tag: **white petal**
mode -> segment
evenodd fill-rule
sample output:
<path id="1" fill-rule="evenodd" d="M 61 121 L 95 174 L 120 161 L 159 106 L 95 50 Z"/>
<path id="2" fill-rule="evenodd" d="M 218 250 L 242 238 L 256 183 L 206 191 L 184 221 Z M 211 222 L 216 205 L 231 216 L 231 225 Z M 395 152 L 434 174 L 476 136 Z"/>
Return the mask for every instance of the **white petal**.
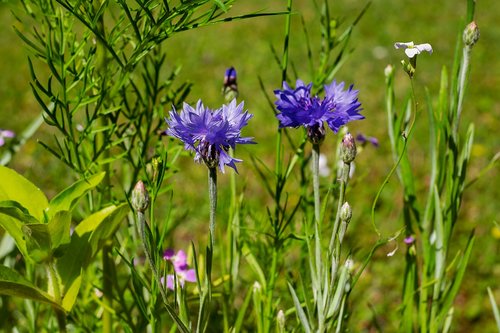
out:
<path id="1" fill-rule="evenodd" d="M 414 46 L 414 43 L 412 42 L 405 42 L 407 43 L 401 42 L 396 42 L 394 45 L 396 49 L 405 49 L 410 48 Z"/>
<path id="2" fill-rule="evenodd" d="M 409 48 L 405 49 L 405 51 L 406 55 L 410 58 L 412 58 L 416 55 L 420 53 L 420 52 L 417 48 L 413 47 L 414 48 Z"/>
<path id="3" fill-rule="evenodd" d="M 433 50 L 432 51 L 432 46 L 428 43 L 423 43 L 425 44 L 420 44 L 415 46 L 420 52 L 425 51 L 426 51 L 432 54 Z"/>

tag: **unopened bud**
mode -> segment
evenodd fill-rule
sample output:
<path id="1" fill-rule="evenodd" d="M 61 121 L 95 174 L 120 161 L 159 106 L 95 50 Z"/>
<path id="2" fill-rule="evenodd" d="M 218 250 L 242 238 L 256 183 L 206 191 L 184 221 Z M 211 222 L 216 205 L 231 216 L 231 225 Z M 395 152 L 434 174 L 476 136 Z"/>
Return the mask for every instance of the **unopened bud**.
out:
<path id="1" fill-rule="evenodd" d="M 412 58 L 410 58 L 415 60 L 408 62 L 406 60 L 402 60 L 401 63 L 403 67 L 403 70 L 408 74 L 410 78 L 413 78 L 414 75 L 416 70 L 416 56 Z"/>
<path id="2" fill-rule="evenodd" d="M 143 213 L 145 212 L 149 205 L 149 194 L 145 187 L 143 182 L 142 181 L 138 181 L 134 188 L 132 192 L 132 196 L 131 200 L 132 206 L 136 211 Z"/>
<path id="3" fill-rule="evenodd" d="M 237 75 L 236 70 L 233 68 L 235 67 L 231 67 L 226 70 L 224 78 L 223 89 L 222 91 L 225 98 L 228 102 L 238 97 Z"/>
<path id="4" fill-rule="evenodd" d="M 355 159 L 356 155 L 356 147 L 354 138 L 348 131 L 344 136 L 342 140 L 341 149 L 341 156 L 344 163 L 348 164 L 352 162 Z"/>
<path id="5" fill-rule="evenodd" d="M 472 21 L 472 22 L 468 24 L 464 30 L 463 35 L 463 40 L 464 44 L 470 47 L 472 47 L 478 41 L 480 36 L 480 32 L 478 27 L 475 21 Z"/>
<path id="6" fill-rule="evenodd" d="M 340 213 L 340 219 L 343 221 L 347 221 L 345 222 L 349 223 L 352 217 L 352 210 L 348 202 L 346 202 L 342 205 Z"/>
<path id="7" fill-rule="evenodd" d="M 394 67 L 390 64 L 386 66 L 384 70 L 384 74 L 386 78 L 391 77 L 394 73 Z"/>
<path id="8" fill-rule="evenodd" d="M 285 326 L 286 320 L 285 316 L 284 311 L 280 309 L 278 312 L 277 317 L 278 332 L 285 332 Z"/>

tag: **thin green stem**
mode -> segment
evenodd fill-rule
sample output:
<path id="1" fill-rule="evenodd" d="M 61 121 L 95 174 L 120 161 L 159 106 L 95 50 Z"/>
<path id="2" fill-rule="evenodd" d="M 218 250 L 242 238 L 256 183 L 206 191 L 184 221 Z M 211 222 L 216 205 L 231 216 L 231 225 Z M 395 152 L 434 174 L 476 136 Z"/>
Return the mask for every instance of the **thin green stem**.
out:
<path id="1" fill-rule="evenodd" d="M 210 207 L 210 220 L 209 224 L 210 236 L 209 245 L 212 251 L 214 247 L 215 237 L 216 214 L 217 202 L 217 169 L 213 167 L 208 168 L 208 173 L 209 177 L 208 178 L 209 193 Z"/>
<path id="2" fill-rule="evenodd" d="M 461 114 L 463 106 L 463 101 L 465 93 L 467 83 L 467 79 L 469 68 L 470 57 L 471 51 L 471 47 L 466 45 L 463 49 L 463 55 L 460 68 L 459 75 L 459 80 L 457 89 L 458 91 L 458 100 L 456 113 L 456 117 L 453 125 L 453 133 L 455 140 L 458 135 L 458 130 L 460 119 Z"/>
<path id="3" fill-rule="evenodd" d="M 48 281 L 50 290 L 53 295 L 55 302 L 62 305 L 62 298 L 60 286 L 59 277 L 53 261 L 50 261 L 47 265 L 47 269 Z M 66 326 L 66 315 L 63 310 L 54 306 L 53 309 L 56 315 L 60 333 L 67 333 Z"/>
<path id="4" fill-rule="evenodd" d="M 340 215 L 342 206 L 345 201 L 345 193 L 349 175 L 350 171 L 350 163 L 343 163 L 340 181 L 339 197 L 338 202 L 336 215 L 333 229 L 329 245 L 329 253 L 331 254 L 334 252 L 335 240 L 338 239 L 338 232 L 340 225 Z M 339 253 L 336 253 L 335 256 L 338 259 L 340 255 Z"/>
<path id="5" fill-rule="evenodd" d="M 269 277 L 269 283 L 267 284 L 266 301 L 264 313 L 265 318 L 264 319 L 264 327 L 263 332 L 269 332 L 271 329 L 271 324 L 274 318 L 273 313 L 273 296 L 277 275 L 277 269 L 279 245 L 275 244 L 273 247 L 271 267 Z"/>
<path id="6" fill-rule="evenodd" d="M 188 329 L 177 315 L 172 307 L 168 302 L 166 291 L 164 288 L 159 274 L 149 247 L 147 238 L 146 233 L 146 223 L 145 216 L 143 212 L 137 211 L 137 216 L 139 224 L 141 238 L 143 245 L 144 250 L 148 261 L 150 265 L 155 279 L 161 294 L 164 305 L 170 317 L 174 320 L 178 327 L 180 331 L 184 333 L 188 333 L 190 331 Z"/>
<path id="7" fill-rule="evenodd" d="M 109 310 L 113 308 L 112 301 L 112 292 L 113 286 L 111 278 L 112 264 L 110 256 L 111 252 L 111 245 L 108 241 L 102 248 L 102 256 L 103 278 L 103 318 L 102 316 L 103 323 L 103 333 L 113 333 L 112 312 Z"/>
<path id="8" fill-rule="evenodd" d="M 312 168 L 313 180 L 314 202 L 314 206 L 315 222 L 318 223 L 320 222 L 320 216 L 321 206 L 320 202 L 319 183 L 319 164 L 320 148 L 320 144 L 313 144 L 312 155 Z"/>

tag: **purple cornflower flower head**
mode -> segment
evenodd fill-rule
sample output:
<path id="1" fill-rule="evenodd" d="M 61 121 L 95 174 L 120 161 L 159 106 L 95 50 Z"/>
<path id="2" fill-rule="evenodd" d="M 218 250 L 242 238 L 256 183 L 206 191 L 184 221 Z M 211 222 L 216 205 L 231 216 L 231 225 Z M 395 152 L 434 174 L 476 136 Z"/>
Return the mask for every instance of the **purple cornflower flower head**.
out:
<path id="1" fill-rule="evenodd" d="M 243 161 L 232 157 L 228 154 L 229 148 L 235 148 L 237 144 L 246 144 L 255 143 L 251 137 L 241 137 L 241 129 L 247 125 L 248 121 L 253 115 L 245 111 L 243 112 L 244 103 L 237 104 L 235 98 L 227 105 L 223 105 L 220 109 L 212 110 L 205 107 L 199 99 L 195 108 L 185 103 L 181 112 L 177 113 L 175 109 L 169 112 L 170 119 L 165 119 L 169 127 L 166 131 L 166 134 L 177 138 L 184 142 L 186 150 L 190 150 L 195 152 L 195 161 L 200 163 L 203 162 L 210 168 L 214 168 L 218 166 L 222 173 L 224 173 L 224 165 L 231 167 L 237 172 L 235 163 Z"/>
<path id="2" fill-rule="evenodd" d="M 187 264 L 187 257 L 184 251 L 180 249 L 177 253 L 172 249 L 168 249 L 164 252 L 163 259 L 170 261 L 173 265 L 175 274 L 167 274 L 166 279 L 162 278 L 162 283 L 165 284 L 168 289 L 174 290 L 175 281 L 176 277 L 182 289 L 184 287 L 185 281 L 190 282 L 196 282 L 196 273 L 194 269 L 189 269 L 189 266 Z"/>
<path id="3" fill-rule="evenodd" d="M 431 45 L 429 43 L 419 44 L 416 45 L 412 42 L 396 42 L 394 45 L 396 49 L 404 49 L 405 53 L 410 59 L 424 51 L 428 52 L 432 55 L 433 50 Z"/>
<path id="4" fill-rule="evenodd" d="M 278 113 L 277 117 L 280 123 L 280 128 L 287 127 L 295 127 L 304 126 L 308 132 L 308 137 L 313 144 L 318 144 L 323 141 L 325 134 L 325 121 L 331 130 L 337 133 L 342 126 L 353 120 L 364 119 L 364 116 L 358 113 L 362 110 L 357 97 L 359 90 L 353 90 L 353 84 L 346 90 L 344 90 L 345 83 L 333 81 L 330 85 L 324 85 L 325 97 L 322 99 L 317 96 L 311 96 L 312 83 L 305 85 L 302 80 L 297 80 L 295 89 L 291 88 L 286 82 L 283 82 L 283 89 L 274 91 L 277 100 L 275 104 L 280 113 Z"/>
<path id="5" fill-rule="evenodd" d="M 231 68 L 226 69 L 224 78 L 223 87 L 223 91 L 222 91 L 227 101 L 230 101 L 236 98 L 237 98 L 238 94 L 237 77 L 236 71 L 234 67 L 229 67 Z"/>
<path id="6" fill-rule="evenodd" d="M 0 147 L 4 145 L 5 143 L 5 138 L 12 138 L 16 135 L 15 134 L 13 131 L 7 130 L 1 130 L 0 128 Z"/>
<path id="7" fill-rule="evenodd" d="M 379 142 L 377 138 L 373 137 L 368 137 L 361 133 L 359 133 L 356 138 L 356 142 L 357 140 L 361 145 L 362 146 L 366 145 L 367 143 L 371 143 L 374 147 L 378 147 L 379 146 Z"/>

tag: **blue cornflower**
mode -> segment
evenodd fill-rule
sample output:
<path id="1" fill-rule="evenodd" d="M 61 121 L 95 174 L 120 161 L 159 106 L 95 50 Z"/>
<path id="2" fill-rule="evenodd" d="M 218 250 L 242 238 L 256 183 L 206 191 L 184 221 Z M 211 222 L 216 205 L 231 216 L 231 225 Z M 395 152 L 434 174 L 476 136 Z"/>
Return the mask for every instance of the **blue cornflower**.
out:
<path id="1" fill-rule="evenodd" d="M 184 142 L 186 150 L 190 150 L 196 152 L 195 161 L 200 163 L 203 162 L 210 168 L 218 167 L 224 174 L 224 165 L 231 167 L 237 172 L 235 162 L 241 162 L 242 160 L 231 157 L 228 153 L 229 148 L 235 148 L 236 144 L 245 144 L 254 143 L 253 138 L 247 137 L 241 137 L 241 129 L 247 125 L 248 121 L 253 115 L 243 111 L 244 103 L 236 104 L 236 100 L 232 100 L 228 105 L 223 105 L 220 109 L 212 110 L 205 107 L 199 99 L 195 108 L 184 102 L 182 111 L 178 114 L 175 109 L 169 112 L 170 119 L 165 119 L 169 127 L 165 134 L 178 138 Z"/>
<path id="2" fill-rule="evenodd" d="M 287 127 L 295 127 L 304 126 L 308 131 L 308 137 L 312 142 L 317 144 L 321 143 L 325 135 L 325 131 L 324 122 L 336 133 L 344 125 L 353 120 L 364 119 L 364 116 L 358 113 L 363 109 L 360 108 L 361 104 L 357 98 L 358 90 L 353 90 L 353 84 L 344 92 L 344 81 L 338 84 L 335 80 L 329 85 L 324 85 L 325 97 L 322 99 L 317 96 L 311 96 L 312 83 L 306 85 L 300 80 L 296 80 L 296 89 L 292 89 L 286 82 L 283 82 L 283 89 L 273 91 L 278 99 L 275 103 L 277 108 L 281 112 L 276 115 L 280 123 L 280 128 Z"/>

